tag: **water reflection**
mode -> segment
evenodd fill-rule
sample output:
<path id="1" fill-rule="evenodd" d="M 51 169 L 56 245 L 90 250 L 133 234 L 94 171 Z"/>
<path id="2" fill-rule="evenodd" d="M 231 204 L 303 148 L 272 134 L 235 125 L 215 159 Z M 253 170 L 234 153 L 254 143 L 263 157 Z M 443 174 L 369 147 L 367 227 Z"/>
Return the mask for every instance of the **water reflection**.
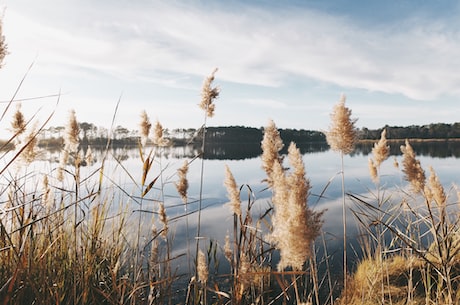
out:
<path id="1" fill-rule="evenodd" d="M 209 143 L 205 145 L 204 160 L 243 160 L 257 158 L 262 154 L 260 143 L 247 143 L 217 144 Z M 460 158 L 460 141 L 445 140 L 433 141 L 418 141 L 412 140 L 410 143 L 417 155 L 438 158 L 450 158 L 448 157 Z M 193 159 L 201 156 L 201 147 L 194 145 L 186 145 L 182 146 L 165 147 L 160 149 L 154 149 L 156 155 L 166 159 L 180 159 L 184 158 Z M 139 159 L 139 152 L 136 146 L 112 146 L 108 152 L 112 158 L 120 161 L 124 161 L 130 158 Z M 306 154 L 327 152 L 329 149 L 328 143 L 316 142 L 297 143 L 297 145 L 302 154 Z M 357 143 L 354 151 L 350 156 L 366 156 L 372 153 L 374 142 L 366 142 Z M 58 162 L 59 158 L 57 156 L 61 150 L 57 148 L 45 148 L 46 154 L 40 159 L 54 162 Z M 399 146 L 404 145 L 404 141 L 395 141 L 390 143 L 390 156 L 399 156 L 402 154 Z M 91 147 L 96 160 L 100 160 L 106 152 L 106 146 Z M 281 153 L 286 155 L 288 145 L 285 145 Z M 85 154 L 88 147 L 83 147 L 83 154 Z"/>
<path id="2" fill-rule="evenodd" d="M 451 157 L 460 158 L 460 141 L 450 140 L 426 141 L 409 140 L 410 144 L 418 156 L 426 156 L 440 158 L 446 158 Z M 373 147 L 373 143 L 369 142 L 362 142 L 357 145 L 355 150 L 353 154 L 358 154 L 367 155 L 371 153 Z M 401 145 L 404 145 L 404 141 L 393 141 L 389 143 L 390 147 L 390 155 L 397 156 L 402 154 L 400 148 Z"/>

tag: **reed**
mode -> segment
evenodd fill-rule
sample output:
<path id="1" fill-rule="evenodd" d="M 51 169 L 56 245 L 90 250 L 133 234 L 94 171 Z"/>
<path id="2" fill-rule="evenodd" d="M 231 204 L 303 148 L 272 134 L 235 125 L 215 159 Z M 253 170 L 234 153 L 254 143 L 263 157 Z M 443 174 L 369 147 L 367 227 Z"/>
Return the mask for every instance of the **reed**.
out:
<path id="1" fill-rule="evenodd" d="M 345 189 L 344 155 L 351 153 L 354 149 L 357 139 L 357 130 L 355 126 L 357 119 L 352 119 L 352 110 L 345 106 L 346 97 L 342 94 L 338 103 L 333 108 L 331 115 L 331 123 L 329 129 L 326 134 L 327 143 L 330 145 L 331 149 L 340 153 L 341 163 L 342 193 L 342 211 L 343 233 L 343 290 L 347 291 L 347 278 L 348 274 L 347 267 L 347 216 Z"/>

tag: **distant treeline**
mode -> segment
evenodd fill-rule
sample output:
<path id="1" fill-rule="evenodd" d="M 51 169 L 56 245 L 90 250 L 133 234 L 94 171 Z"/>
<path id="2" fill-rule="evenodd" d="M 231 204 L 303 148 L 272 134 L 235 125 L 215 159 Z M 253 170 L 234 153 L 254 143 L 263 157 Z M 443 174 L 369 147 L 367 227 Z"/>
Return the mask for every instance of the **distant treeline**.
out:
<path id="1" fill-rule="evenodd" d="M 447 139 L 460 138 L 460 123 L 449 124 L 439 123 L 426 125 L 413 125 L 405 127 L 387 125 L 379 129 L 374 129 L 362 128 L 358 130 L 359 139 L 366 140 L 375 140 L 380 138 L 382 130 L 386 129 L 387 139 Z M 206 142 L 215 144 L 248 143 L 260 143 L 263 136 L 263 128 L 256 128 L 240 126 L 230 126 L 228 127 L 208 127 L 206 134 Z M 284 143 L 294 142 L 299 144 L 304 143 L 315 143 L 326 142 L 326 137 L 323 132 L 310 130 L 296 129 L 279 129 L 280 135 Z"/>
<path id="2" fill-rule="evenodd" d="M 206 142 L 213 143 L 261 143 L 263 136 L 263 128 L 258 128 L 239 126 L 231 126 L 227 127 L 208 127 L 206 131 Z M 288 143 L 292 142 L 301 143 L 321 142 L 325 142 L 326 140 L 324 133 L 317 131 L 291 129 L 279 129 L 280 135 L 283 140 L 283 142 Z"/>
<path id="3" fill-rule="evenodd" d="M 387 134 L 387 138 L 392 139 L 447 139 L 460 138 L 460 122 L 451 124 L 441 123 L 435 123 L 427 125 L 413 125 L 404 127 L 396 126 L 389 126 L 387 125 L 379 129 L 371 130 L 363 127 L 360 131 L 360 139 L 378 139 L 383 129 L 386 129 Z"/>
<path id="4" fill-rule="evenodd" d="M 443 123 L 435 123 L 427 125 L 413 125 L 404 127 L 387 125 L 378 129 L 361 128 L 358 133 L 361 140 L 379 140 L 382 130 L 386 129 L 388 139 L 460 139 L 460 123 L 449 124 Z M 248 149 L 254 153 L 259 150 L 263 135 L 263 127 L 259 128 L 240 126 L 228 126 L 224 127 L 206 127 L 206 148 L 215 150 L 219 146 L 228 146 L 240 144 L 240 149 Z M 81 140 L 82 145 L 105 146 L 109 138 L 112 146 L 130 146 L 139 144 L 138 130 L 130 130 L 118 125 L 110 136 L 107 129 L 85 122 L 80 124 Z M 281 137 L 286 147 L 290 142 L 294 142 L 299 146 L 317 145 L 326 143 L 326 135 L 320 131 L 297 129 L 279 129 Z M 165 130 L 164 136 L 169 139 L 172 146 L 181 146 L 188 145 L 201 146 L 203 130 L 190 129 L 181 129 Z M 41 146 L 52 147 L 62 146 L 63 140 L 64 127 L 51 127 L 42 132 L 39 142 Z"/>

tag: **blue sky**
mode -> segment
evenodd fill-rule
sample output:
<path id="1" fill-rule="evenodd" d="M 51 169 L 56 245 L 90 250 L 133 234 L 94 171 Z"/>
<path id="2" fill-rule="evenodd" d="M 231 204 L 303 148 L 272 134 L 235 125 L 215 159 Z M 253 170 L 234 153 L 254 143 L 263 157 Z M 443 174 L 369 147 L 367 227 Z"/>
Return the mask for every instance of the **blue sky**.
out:
<path id="1" fill-rule="evenodd" d="M 121 100 L 115 123 L 133 129 L 137 128 L 141 111 L 145 109 L 152 121 L 159 120 L 165 128 L 199 128 L 203 122 L 203 114 L 198 107 L 203 79 L 218 67 L 215 84 L 221 87 L 221 95 L 216 102 L 216 116 L 207 121 L 210 126 L 237 125 L 262 127 L 272 118 L 279 127 L 324 130 L 328 128 L 330 111 L 343 92 L 359 127 L 379 128 L 386 124 L 400 126 L 438 122 L 452 123 L 460 120 L 460 4 L 456 1 L 360 1 L 343 0 L 269 1 L 205 1 L 49 0 L 37 1 L 3 0 L 3 30 L 10 51 L 0 72 L 0 101 L 9 101 L 29 66 L 34 63 L 16 98 L 27 98 L 62 93 L 51 125 L 65 125 L 70 108 L 76 110 L 78 120 L 109 128 L 117 101 Z M 28 116 L 38 111 L 37 117 L 43 121 L 55 107 L 56 98 L 44 98 L 21 103 Z M 2 131 L 8 128 L 9 120 L 0 121 Z"/>

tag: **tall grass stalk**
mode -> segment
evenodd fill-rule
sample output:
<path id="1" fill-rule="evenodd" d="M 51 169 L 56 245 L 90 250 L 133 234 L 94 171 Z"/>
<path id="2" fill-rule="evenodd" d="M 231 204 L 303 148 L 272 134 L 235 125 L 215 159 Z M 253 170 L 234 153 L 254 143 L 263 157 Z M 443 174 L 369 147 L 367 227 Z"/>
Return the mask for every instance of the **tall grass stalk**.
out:
<path id="1" fill-rule="evenodd" d="M 352 111 L 344 105 L 346 98 L 343 94 L 338 103 L 335 105 L 331 114 L 331 123 L 329 129 L 326 133 L 326 139 L 332 150 L 340 152 L 341 166 L 342 201 L 343 242 L 343 290 L 347 291 L 347 278 L 348 274 L 347 267 L 347 219 L 346 215 L 347 211 L 346 207 L 345 190 L 344 155 L 351 153 L 354 149 L 357 138 L 357 131 L 355 127 L 356 119 L 351 119 Z"/>
<path id="2" fill-rule="evenodd" d="M 204 120 L 202 128 L 201 157 L 200 185 L 199 195 L 198 212 L 197 226 L 196 237 L 196 249 L 195 254 L 196 258 L 195 262 L 195 266 L 198 266 L 198 254 L 200 245 L 201 235 L 201 218 L 203 197 L 204 177 L 204 166 L 206 137 L 207 119 L 213 117 L 215 108 L 214 100 L 219 96 L 220 91 L 219 87 L 212 87 L 212 84 L 215 78 L 215 74 L 217 71 L 217 67 L 204 81 L 201 93 L 201 101 L 199 106 L 204 112 Z M 197 276 L 197 273 L 194 274 Z"/>

